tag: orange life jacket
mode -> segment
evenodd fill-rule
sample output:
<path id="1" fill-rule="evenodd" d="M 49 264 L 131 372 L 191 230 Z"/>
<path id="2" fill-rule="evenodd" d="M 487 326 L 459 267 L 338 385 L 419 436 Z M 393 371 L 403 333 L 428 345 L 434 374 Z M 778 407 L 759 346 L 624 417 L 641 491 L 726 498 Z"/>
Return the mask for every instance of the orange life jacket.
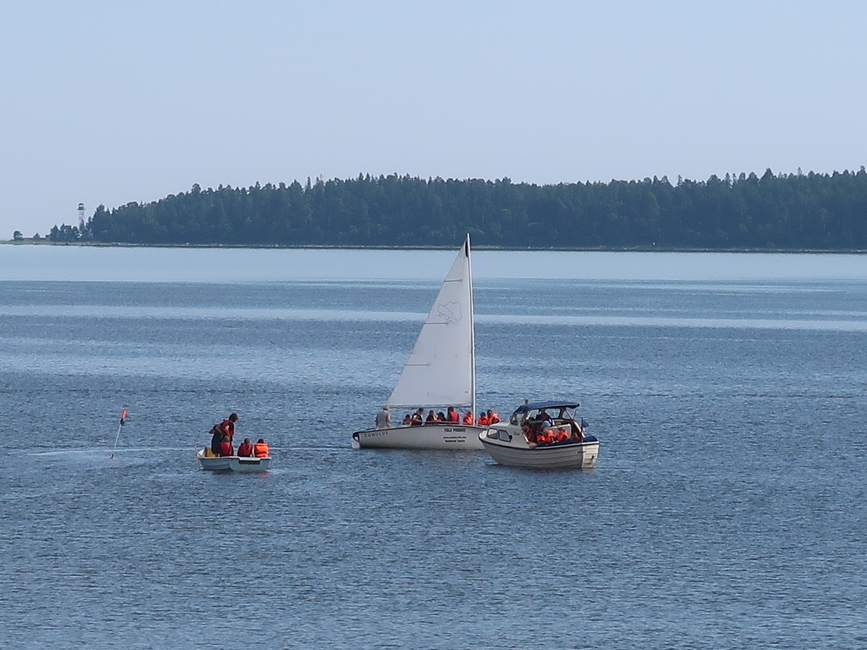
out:
<path id="1" fill-rule="evenodd" d="M 557 433 L 556 436 L 556 441 L 561 441 L 568 440 L 570 436 L 569 435 L 569 434 L 565 428 L 560 428 Z"/>
<path id="2" fill-rule="evenodd" d="M 474 420 L 471 412 L 467 412 L 464 416 L 463 419 L 463 423 L 466 425 L 473 425 Z"/>
<path id="3" fill-rule="evenodd" d="M 483 414 L 479 416 L 478 420 L 478 424 L 481 426 L 487 426 L 492 423 L 490 422 L 485 414 Z"/>
<path id="4" fill-rule="evenodd" d="M 499 423 L 501 421 L 497 413 L 492 413 L 490 417 L 488 419 L 488 423 L 491 424 Z"/>
<path id="5" fill-rule="evenodd" d="M 267 457 L 269 454 L 269 447 L 267 443 L 260 443 L 258 442 L 254 444 L 254 453 L 255 457 Z"/>

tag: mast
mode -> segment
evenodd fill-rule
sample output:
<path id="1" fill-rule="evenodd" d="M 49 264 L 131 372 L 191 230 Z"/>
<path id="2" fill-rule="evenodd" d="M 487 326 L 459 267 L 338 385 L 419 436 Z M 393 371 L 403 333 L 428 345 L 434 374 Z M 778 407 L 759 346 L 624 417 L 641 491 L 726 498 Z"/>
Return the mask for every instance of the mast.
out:
<path id="1" fill-rule="evenodd" d="M 479 415 L 476 406 L 476 378 L 475 355 L 474 326 L 474 302 L 470 250 L 470 235 L 467 233 L 465 245 L 465 254 L 467 258 L 467 266 L 470 324 L 470 347 L 471 377 L 471 409 L 476 422 L 478 422 Z"/>

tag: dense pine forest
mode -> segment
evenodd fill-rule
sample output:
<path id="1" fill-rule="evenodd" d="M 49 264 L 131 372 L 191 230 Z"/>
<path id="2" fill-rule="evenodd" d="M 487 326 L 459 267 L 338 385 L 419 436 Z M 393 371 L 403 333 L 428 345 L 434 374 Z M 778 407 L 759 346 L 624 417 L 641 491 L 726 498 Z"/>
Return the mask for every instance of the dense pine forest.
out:
<path id="1" fill-rule="evenodd" d="M 499 180 L 444 180 L 395 175 L 311 182 L 202 190 L 197 184 L 189 191 L 146 204 L 130 203 L 110 210 L 101 205 L 83 225 L 53 227 L 50 240 L 161 245 L 215 245 L 455 246 L 468 231 L 476 245 L 521 248 L 839 250 L 867 250 L 867 173 L 863 167 L 857 172 L 775 174 L 769 169 L 761 177 L 753 173 L 698 181 L 649 178 L 643 180 L 539 185 Z"/>

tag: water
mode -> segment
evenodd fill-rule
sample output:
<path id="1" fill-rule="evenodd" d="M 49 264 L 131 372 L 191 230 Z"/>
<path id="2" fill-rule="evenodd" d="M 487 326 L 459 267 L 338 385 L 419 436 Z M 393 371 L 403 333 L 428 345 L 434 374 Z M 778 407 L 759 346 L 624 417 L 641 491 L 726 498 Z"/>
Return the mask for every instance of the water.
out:
<path id="1" fill-rule="evenodd" d="M 348 434 L 369 424 L 393 385 L 454 252 L 97 249 L 0 246 L 0 390 L 5 452 L 0 461 L 0 647 L 31 648 L 271 647 L 598 648 L 863 647 L 867 642 L 865 538 L 867 259 L 860 256 L 534 253 L 479 252 L 475 257 L 479 405 L 505 415 L 524 399 L 575 398 L 602 446 L 596 471 L 533 472 L 497 466 L 483 453 L 350 450 Z M 268 475 L 214 475 L 196 469 L 192 447 L 206 443 L 210 426 L 233 410 L 240 414 L 238 435 L 270 440 L 274 462 Z M 122 407 L 130 410 L 114 461 L 110 458 Z"/>

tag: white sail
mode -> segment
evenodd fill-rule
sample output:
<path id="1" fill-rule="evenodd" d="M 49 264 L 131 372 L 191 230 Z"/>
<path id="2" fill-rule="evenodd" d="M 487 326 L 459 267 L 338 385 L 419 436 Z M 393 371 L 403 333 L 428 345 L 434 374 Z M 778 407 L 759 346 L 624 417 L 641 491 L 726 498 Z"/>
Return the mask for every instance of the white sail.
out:
<path id="1" fill-rule="evenodd" d="M 475 377 L 473 303 L 470 258 L 470 241 L 469 236 L 448 273 L 400 377 L 388 401 L 389 406 L 400 407 L 453 406 L 475 408 Z"/>

